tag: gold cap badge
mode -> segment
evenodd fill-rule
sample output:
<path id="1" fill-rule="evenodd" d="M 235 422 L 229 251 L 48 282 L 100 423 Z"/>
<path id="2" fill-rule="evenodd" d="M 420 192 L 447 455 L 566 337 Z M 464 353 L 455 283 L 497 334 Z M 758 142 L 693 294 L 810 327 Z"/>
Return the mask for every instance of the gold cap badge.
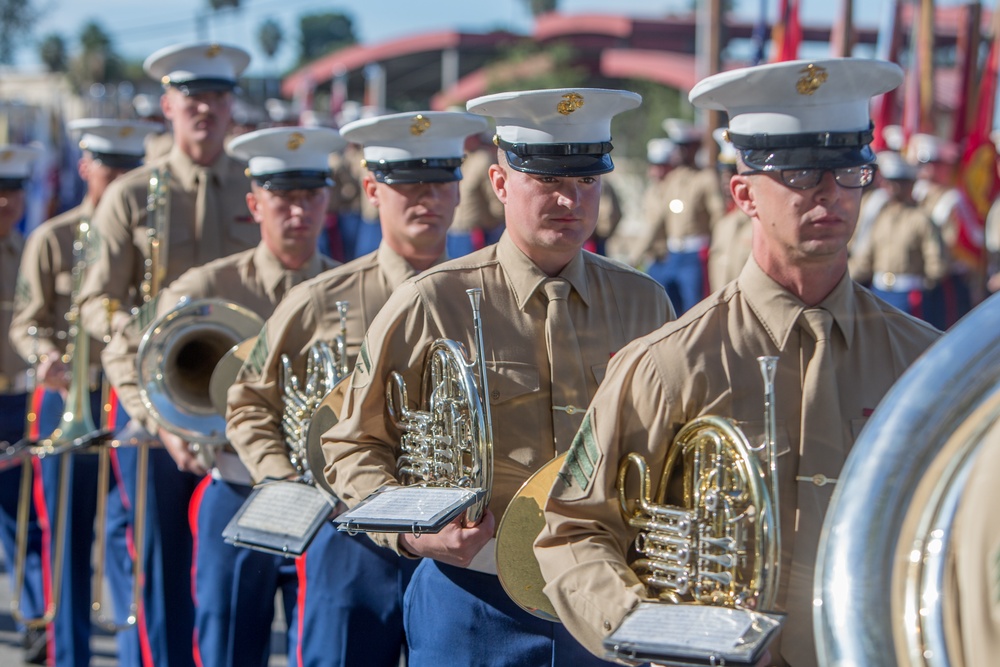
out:
<path id="1" fill-rule="evenodd" d="M 0 162 L 6 162 L 11 160 L 14 156 L 14 151 L 6 151 L 0 152 Z"/>
<path id="2" fill-rule="evenodd" d="M 801 95 L 812 95 L 828 80 L 828 74 L 826 69 L 811 63 L 798 71 L 802 75 L 796 83 L 796 90 Z"/>
<path id="3" fill-rule="evenodd" d="M 568 115 L 581 108 L 584 104 L 584 98 L 579 93 L 568 93 L 563 95 L 561 100 L 557 106 L 557 111 L 563 115 Z"/>
<path id="4" fill-rule="evenodd" d="M 134 128 L 130 126 L 125 126 L 120 128 L 118 134 L 120 138 L 127 138 L 131 136 L 134 132 Z"/>
<path id="5" fill-rule="evenodd" d="M 214 58 L 218 56 L 222 51 L 222 47 L 218 44 L 212 44 L 206 49 L 205 56 L 208 58 Z"/>
<path id="6" fill-rule="evenodd" d="M 289 137 L 286 145 L 289 150 L 294 151 L 298 149 L 305 143 L 305 139 L 304 135 L 299 132 L 293 132 Z"/>
<path id="7" fill-rule="evenodd" d="M 426 132 L 431 126 L 431 120 L 419 113 L 414 119 L 410 127 L 411 134 L 415 136 L 419 136 Z"/>

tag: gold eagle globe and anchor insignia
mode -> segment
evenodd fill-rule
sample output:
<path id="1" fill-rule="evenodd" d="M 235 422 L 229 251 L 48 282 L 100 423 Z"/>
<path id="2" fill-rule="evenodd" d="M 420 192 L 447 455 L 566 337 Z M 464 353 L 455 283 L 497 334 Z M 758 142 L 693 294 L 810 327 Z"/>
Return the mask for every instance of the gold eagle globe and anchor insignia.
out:
<path id="1" fill-rule="evenodd" d="M 828 73 L 826 69 L 811 63 L 798 71 L 802 75 L 796 83 L 796 90 L 801 95 L 812 95 L 828 80 Z"/>
<path id="2" fill-rule="evenodd" d="M 305 138 L 303 134 L 299 132 L 293 132 L 289 137 L 286 145 L 289 151 L 293 151 L 298 150 L 305 142 Z"/>
<path id="3" fill-rule="evenodd" d="M 206 50 L 204 55 L 208 58 L 214 58 L 218 56 L 222 51 L 222 47 L 216 43 L 212 43 Z"/>
<path id="4" fill-rule="evenodd" d="M 563 95 L 561 100 L 557 105 L 557 111 L 562 115 L 568 115 L 583 107 L 584 103 L 584 99 L 583 96 L 577 93 L 568 93 Z"/>
<path id="5" fill-rule="evenodd" d="M 431 123 L 430 119 L 419 113 L 414 119 L 410 127 L 410 133 L 415 136 L 419 136 L 423 134 L 431 127 Z"/>

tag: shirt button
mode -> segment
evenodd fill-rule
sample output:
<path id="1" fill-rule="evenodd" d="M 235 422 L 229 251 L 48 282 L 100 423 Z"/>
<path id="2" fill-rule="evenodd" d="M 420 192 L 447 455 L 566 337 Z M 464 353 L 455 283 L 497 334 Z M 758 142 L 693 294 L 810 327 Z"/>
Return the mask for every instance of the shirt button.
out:
<path id="1" fill-rule="evenodd" d="M 606 619 L 603 623 L 603 627 L 605 631 L 610 632 L 612 628 L 611 623 L 607 620 Z"/>

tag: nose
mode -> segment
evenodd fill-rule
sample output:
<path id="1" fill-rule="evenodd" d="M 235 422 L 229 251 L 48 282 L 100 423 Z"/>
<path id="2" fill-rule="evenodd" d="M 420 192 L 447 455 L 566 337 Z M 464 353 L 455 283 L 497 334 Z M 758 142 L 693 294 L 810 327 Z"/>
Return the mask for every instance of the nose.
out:
<path id="1" fill-rule="evenodd" d="M 580 198 L 579 186 L 575 179 L 566 179 L 560 186 L 557 192 L 558 196 L 557 201 L 558 205 L 571 209 L 575 207 Z"/>
<path id="2" fill-rule="evenodd" d="M 841 187 L 836 181 L 833 170 L 828 170 L 823 173 L 821 180 L 815 189 L 814 196 L 817 201 L 826 202 L 833 201 L 839 197 Z"/>

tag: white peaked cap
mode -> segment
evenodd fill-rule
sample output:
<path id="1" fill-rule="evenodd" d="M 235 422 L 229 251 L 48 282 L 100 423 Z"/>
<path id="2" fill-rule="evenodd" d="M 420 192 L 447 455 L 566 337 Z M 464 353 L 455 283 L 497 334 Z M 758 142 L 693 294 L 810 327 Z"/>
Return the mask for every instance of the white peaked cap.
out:
<path id="1" fill-rule="evenodd" d="M 572 176 L 595 175 L 611 171 L 613 167 L 609 154 L 611 150 L 611 120 L 619 113 L 638 107 L 642 100 L 641 96 L 631 91 L 587 88 L 564 88 L 500 93 L 476 98 L 467 103 L 468 110 L 473 113 L 492 117 L 496 124 L 496 142 L 505 151 L 511 168 L 529 173 Z"/>
<path id="2" fill-rule="evenodd" d="M 702 130 L 689 121 L 677 118 L 667 118 L 662 123 L 662 127 L 672 141 L 676 144 L 682 144 L 699 143 L 702 139 Z"/>
<path id="3" fill-rule="evenodd" d="M 174 86 L 189 92 L 196 92 L 200 90 L 230 90 L 236 86 L 239 77 L 250 62 L 250 53 L 239 47 L 208 42 L 200 42 L 192 44 L 183 44 L 166 47 L 155 52 L 146 59 L 143 66 L 149 76 L 167 86 Z"/>
<path id="4" fill-rule="evenodd" d="M 652 138 L 647 143 L 647 161 L 652 164 L 666 164 L 670 162 L 676 149 L 675 145 L 670 139 L 664 138 Z"/>
<path id="5" fill-rule="evenodd" d="M 163 124 L 145 121 L 133 121 L 97 118 L 85 118 L 67 122 L 67 130 L 79 138 L 79 147 L 98 156 L 127 156 L 141 159 L 145 153 L 144 143 L 147 135 L 163 131 Z"/>
<path id="6" fill-rule="evenodd" d="M 34 146 L 14 145 L 0 145 L 0 187 L 8 188 L 13 187 L 20 188 L 25 180 L 31 176 L 34 163 L 42 156 L 43 152 L 40 148 Z"/>
<path id="7" fill-rule="evenodd" d="M 879 172 L 884 179 L 891 180 L 916 180 L 917 174 L 917 169 L 915 165 L 905 160 L 903 156 L 898 152 L 894 151 L 882 151 L 877 154 L 877 163 Z"/>
<path id="8" fill-rule="evenodd" d="M 353 121 L 341 127 L 341 134 L 349 142 L 362 145 L 367 168 L 374 173 L 376 179 L 389 184 L 409 182 L 444 182 L 458 180 L 462 177 L 459 168 L 464 157 L 465 137 L 483 132 L 488 126 L 486 119 L 469 113 L 440 111 L 421 111 L 378 116 Z"/>
<path id="9" fill-rule="evenodd" d="M 336 129 L 322 127 L 278 127 L 259 130 L 237 136 L 229 142 L 226 149 L 229 154 L 236 158 L 247 162 L 249 175 L 268 189 L 289 189 L 322 187 L 330 183 L 329 157 L 331 153 L 342 150 L 347 143 Z"/>

